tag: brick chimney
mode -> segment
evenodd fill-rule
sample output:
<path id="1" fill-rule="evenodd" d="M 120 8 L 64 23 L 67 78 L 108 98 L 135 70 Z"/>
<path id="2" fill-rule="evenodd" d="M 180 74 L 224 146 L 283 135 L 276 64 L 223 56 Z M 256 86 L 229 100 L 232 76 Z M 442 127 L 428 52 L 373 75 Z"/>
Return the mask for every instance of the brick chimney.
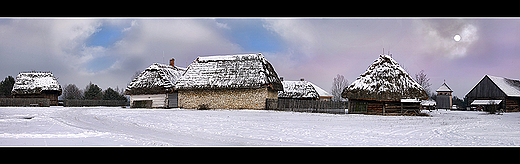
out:
<path id="1" fill-rule="evenodd" d="M 170 65 L 174 67 L 174 63 L 175 59 L 173 58 L 171 58 L 169 62 L 170 62 Z"/>

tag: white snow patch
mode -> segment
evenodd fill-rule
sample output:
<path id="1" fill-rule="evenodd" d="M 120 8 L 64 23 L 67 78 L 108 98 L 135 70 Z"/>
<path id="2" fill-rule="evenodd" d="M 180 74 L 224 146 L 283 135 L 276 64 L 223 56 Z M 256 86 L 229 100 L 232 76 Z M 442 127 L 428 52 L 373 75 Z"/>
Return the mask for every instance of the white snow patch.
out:
<path id="1" fill-rule="evenodd" d="M 0 140 L 0 146 L 19 146 L 29 145 L 38 146 L 140 146 L 279 146 L 520 146 L 520 119 L 520 113 L 504 113 L 500 115 L 489 114 L 485 112 L 467 111 L 422 111 L 432 117 L 406 116 L 388 116 L 345 114 L 305 113 L 262 110 L 210 110 L 158 109 L 149 110 L 143 109 L 136 110 L 114 107 L 0 107 Z M 13 119 L 19 116 L 36 116 L 32 119 Z"/>

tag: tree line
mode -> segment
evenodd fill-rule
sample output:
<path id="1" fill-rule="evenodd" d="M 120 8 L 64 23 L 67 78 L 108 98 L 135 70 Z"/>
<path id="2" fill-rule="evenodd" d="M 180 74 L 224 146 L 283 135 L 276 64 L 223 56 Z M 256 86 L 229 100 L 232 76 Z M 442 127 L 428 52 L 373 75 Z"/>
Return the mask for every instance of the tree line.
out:
<path id="1" fill-rule="evenodd" d="M 74 84 L 69 84 L 62 89 L 62 95 L 59 97 L 62 99 L 70 99 L 93 100 L 123 100 L 128 101 L 128 99 L 123 95 L 124 89 L 120 89 L 117 87 L 113 89 L 109 87 L 105 90 L 103 90 L 95 84 L 90 81 L 84 90 L 80 89 Z M 11 76 L 7 76 L 4 80 L 0 82 L 0 98 L 12 98 L 11 92 L 15 82 L 15 79 Z"/>
<path id="2" fill-rule="evenodd" d="M 75 84 L 68 84 L 67 86 L 62 89 L 62 96 L 61 94 L 62 99 L 73 99 L 94 100 L 123 100 L 128 101 L 128 100 L 123 94 L 124 90 L 120 90 L 117 86 L 115 90 L 109 87 L 105 90 L 104 91 L 99 87 L 91 82 L 89 82 L 86 86 L 84 90 L 79 89 Z"/>

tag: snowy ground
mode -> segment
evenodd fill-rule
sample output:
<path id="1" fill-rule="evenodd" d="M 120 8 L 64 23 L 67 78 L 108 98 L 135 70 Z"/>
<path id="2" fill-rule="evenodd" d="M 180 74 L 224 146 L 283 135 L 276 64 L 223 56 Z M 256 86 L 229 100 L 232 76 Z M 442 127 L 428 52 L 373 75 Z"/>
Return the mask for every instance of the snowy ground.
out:
<path id="1" fill-rule="evenodd" d="M 343 115 L 257 110 L 206 110 L 202 111 L 177 109 L 133 109 L 114 107 L 0 107 L 0 146 L 161 146 L 516 146 L 520 145 L 520 113 L 505 113 L 501 115 L 490 115 L 483 112 L 467 111 L 422 111 L 431 115 L 431 117 L 406 116 L 384 116 L 349 114 Z"/>

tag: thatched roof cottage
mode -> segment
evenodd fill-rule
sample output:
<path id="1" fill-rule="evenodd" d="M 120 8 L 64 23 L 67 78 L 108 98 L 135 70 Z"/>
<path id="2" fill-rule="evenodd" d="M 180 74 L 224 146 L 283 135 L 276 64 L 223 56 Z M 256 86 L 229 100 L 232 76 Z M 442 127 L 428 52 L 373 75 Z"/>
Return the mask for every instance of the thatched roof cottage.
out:
<path id="1" fill-rule="evenodd" d="M 417 113 L 420 109 L 420 100 L 424 100 L 428 99 L 428 96 L 424 89 L 416 82 L 412 78 L 391 56 L 382 54 L 378 59 L 377 58 L 371 66 L 367 68 L 366 72 L 362 74 L 349 86 L 342 91 L 342 98 L 349 98 L 349 113 L 382 114 L 396 113 L 401 114 L 411 111 Z"/>
<path id="2" fill-rule="evenodd" d="M 278 98 L 281 99 L 292 99 L 311 100 L 330 101 L 333 96 L 329 93 L 312 83 L 303 79 L 300 79 L 300 81 L 282 81 L 283 86 L 284 90 L 278 92 Z"/>
<path id="3" fill-rule="evenodd" d="M 277 93 L 284 89 L 277 74 L 271 64 L 265 58 L 261 53 L 257 54 L 244 54 L 216 56 L 199 57 L 189 65 L 185 73 L 177 82 L 176 87 L 179 91 L 179 106 L 183 108 L 195 109 L 196 108 L 219 109 L 265 109 L 265 105 L 266 99 L 277 99 Z"/>
<path id="4" fill-rule="evenodd" d="M 186 70 L 185 68 L 178 67 L 174 65 L 174 59 L 170 59 L 170 65 L 154 63 L 147 68 L 133 80 L 127 87 L 124 94 L 130 95 L 130 103 L 131 107 L 161 108 L 174 108 L 178 106 L 177 92 L 175 88 L 175 84 L 182 75 Z"/>
<path id="5" fill-rule="evenodd" d="M 54 106 L 58 105 L 58 96 L 60 96 L 62 92 L 62 89 L 57 80 L 51 72 L 29 71 L 31 72 L 22 72 L 18 74 L 13 85 L 12 94 L 14 98 L 46 98 L 50 100 L 50 105 Z"/>

